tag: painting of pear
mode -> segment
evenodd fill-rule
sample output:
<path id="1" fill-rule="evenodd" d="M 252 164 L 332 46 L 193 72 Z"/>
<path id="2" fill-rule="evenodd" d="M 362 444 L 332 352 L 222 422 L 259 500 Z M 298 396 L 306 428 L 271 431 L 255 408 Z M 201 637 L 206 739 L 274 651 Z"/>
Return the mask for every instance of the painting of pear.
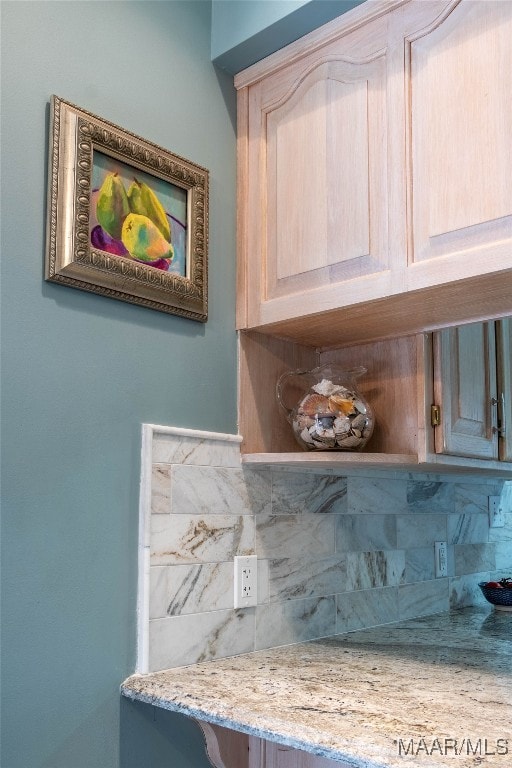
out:
<path id="1" fill-rule="evenodd" d="M 129 213 L 124 220 L 122 228 L 121 237 L 122 243 L 133 258 L 143 261 L 155 261 L 159 259 L 172 259 L 174 255 L 174 251 L 173 247 L 165 238 L 159 229 L 148 216 L 135 213 Z"/>
<path id="2" fill-rule="evenodd" d="M 126 217 L 130 212 L 130 206 L 127 194 L 122 180 L 116 172 L 107 174 L 99 191 L 96 210 L 96 214 L 98 221 L 101 226 L 110 236 L 116 240 L 120 240 L 123 224 Z"/>
<path id="3" fill-rule="evenodd" d="M 149 186 L 135 178 L 133 182 L 129 187 L 127 195 L 131 212 L 148 217 L 158 228 L 166 241 L 171 242 L 171 231 L 170 224 L 163 207 L 157 196 Z"/>

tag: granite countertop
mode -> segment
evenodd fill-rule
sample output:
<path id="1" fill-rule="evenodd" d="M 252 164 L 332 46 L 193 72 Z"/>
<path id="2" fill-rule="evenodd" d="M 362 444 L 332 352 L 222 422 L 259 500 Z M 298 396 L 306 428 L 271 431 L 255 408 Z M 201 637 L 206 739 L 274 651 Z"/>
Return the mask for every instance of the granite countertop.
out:
<path id="1" fill-rule="evenodd" d="M 452 766 L 467 768 L 483 765 L 506 768 L 512 764 L 512 614 L 482 607 L 465 609 L 344 634 L 338 636 L 145 675 L 134 675 L 123 682 L 122 695 L 323 756 L 360 768 L 394 768 L 409 763 L 424 767 Z"/>

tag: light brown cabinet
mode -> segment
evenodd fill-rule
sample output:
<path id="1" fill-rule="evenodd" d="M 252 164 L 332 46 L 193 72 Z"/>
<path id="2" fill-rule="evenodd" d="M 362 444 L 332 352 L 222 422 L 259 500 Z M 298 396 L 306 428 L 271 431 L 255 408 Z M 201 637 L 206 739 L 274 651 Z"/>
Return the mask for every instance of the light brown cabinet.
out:
<path id="1" fill-rule="evenodd" d="M 276 743 L 267 741 L 250 736 L 249 743 L 249 750 L 250 759 L 248 768 L 349 768 L 349 764 L 337 761 L 335 761 Z"/>
<path id="2" fill-rule="evenodd" d="M 447 329 L 434 333 L 434 400 L 439 409 L 439 424 L 435 431 L 435 452 L 456 456 L 511 461 L 510 436 L 507 429 L 507 416 L 510 412 L 511 386 L 511 319 L 497 322 L 481 323 Z"/>
<path id="3" fill-rule="evenodd" d="M 497 353 L 498 412 L 499 446 L 499 457 L 501 461 L 512 462 L 512 319 L 509 318 L 498 322 L 496 327 Z"/>
<path id="4" fill-rule="evenodd" d="M 461 0 L 367 2 L 236 76 L 239 99 L 239 280 L 238 328 L 258 330 L 310 346 L 326 347 L 432 329 L 451 324 L 512 314 L 512 51 L 512 2 Z"/>
<path id="5" fill-rule="evenodd" d="M 197 720 L 205 738 L 207 755 L 213 768 L 349 768 L 348 763 L 332 760 L 251 735 L 244 734 L 224 727 L 213 725 Z"/>

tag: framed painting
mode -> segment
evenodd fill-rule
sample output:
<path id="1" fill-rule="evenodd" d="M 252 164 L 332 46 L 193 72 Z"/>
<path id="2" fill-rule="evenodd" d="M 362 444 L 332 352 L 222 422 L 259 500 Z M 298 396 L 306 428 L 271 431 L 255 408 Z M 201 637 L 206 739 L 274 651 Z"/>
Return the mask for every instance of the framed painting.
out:
<path id="1" fill-rule="evenodd" d="M 207 170 L 53 95 L 51 102 L 47 236 L 45 280 L 55 282 L 203 322 L 207 320 L 208 205 L 209 175 Z"/>

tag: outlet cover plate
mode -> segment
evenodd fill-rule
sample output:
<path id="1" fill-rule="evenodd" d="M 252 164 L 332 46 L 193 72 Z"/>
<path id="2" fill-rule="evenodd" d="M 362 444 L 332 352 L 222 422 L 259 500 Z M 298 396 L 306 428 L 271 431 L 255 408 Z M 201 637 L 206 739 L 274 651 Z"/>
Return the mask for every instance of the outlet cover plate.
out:
<path id="1" fill-rule="evenodd" d="M 505 523 L 504 510 L 501 504 L 501 496 L 488 496 L 489 520 L 489 525 L 491 528 L 504 527 Z"/>
<path id="2" fill-rule="evenodd" d="M 257 605 L 257 555 L 251 555 L 249 556 L 235 556 L 234 561 L 234 608 L 245 608 Z"/>
<path id="3" fill-rule="evenodd" d="M 439 541 L 435 543 L 435 577 L 437 578 L 446 577 L 448 574 L 447 551 L 447 543 Z"/>

